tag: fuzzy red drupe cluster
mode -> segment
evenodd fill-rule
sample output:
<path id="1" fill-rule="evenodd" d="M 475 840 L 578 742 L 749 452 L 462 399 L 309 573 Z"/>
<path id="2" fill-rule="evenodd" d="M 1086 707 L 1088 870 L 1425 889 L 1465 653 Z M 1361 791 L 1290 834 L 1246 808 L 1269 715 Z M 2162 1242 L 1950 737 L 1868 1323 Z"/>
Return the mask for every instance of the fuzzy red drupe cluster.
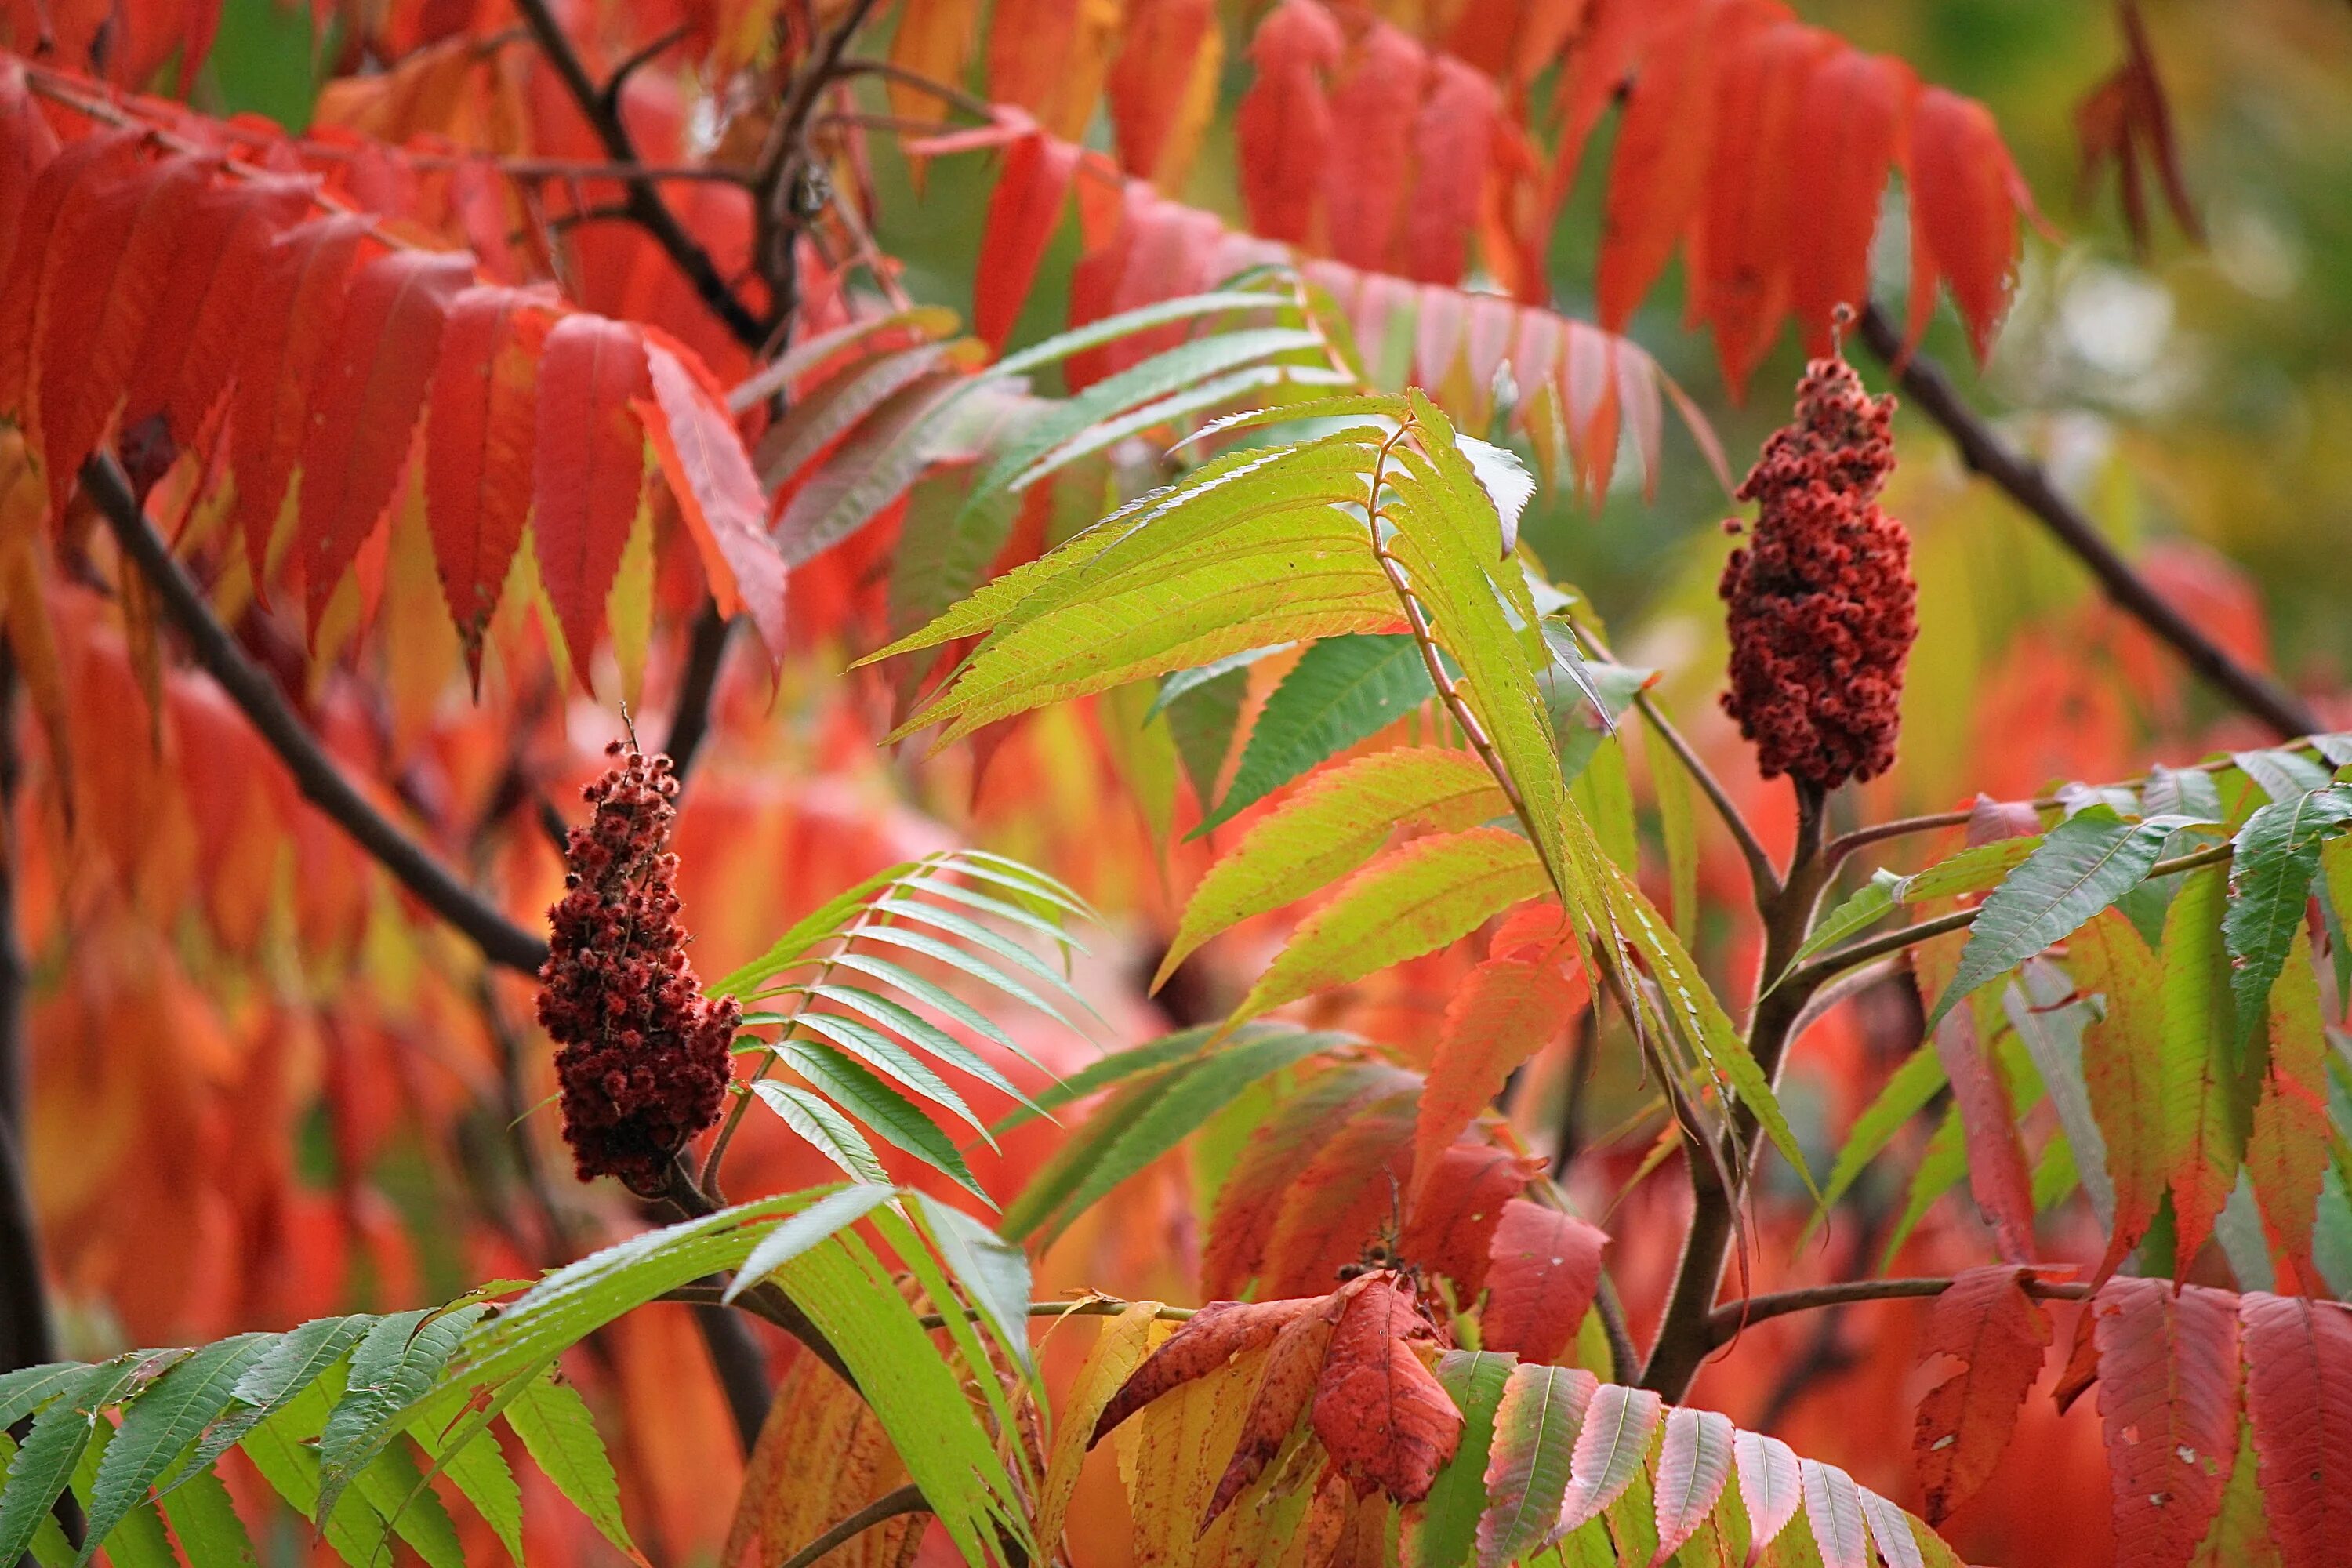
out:
<path id="1" fill-rule="evenodd" d="M 606 749 L 615 764 L 583 792 L 593 819 L 569 834 L 565 897 L 550 910 L 551 953 L 541 972 L 537 1016 L 560 1047 L 556 1058 L 564 1134 L 582 1181 L 610 1173 L 644 1196 L 661 1193 L 672 1157 L 688 1140 L 716 1121 L 730 1074 L 730 1046 L 741 1016 L 736 1000 L 706 998 L 687 956 L 674 880 L 677 860 L 667 850 L 678 788 L 670 760 L 614 742 Z"/>
<path id="2" fill-rule="evenodd" d="M 1904 666 L 1917 627 L 1907 532 L 1874 500 L 1894 465 L 1890 424 L 1895 400 L 1868 396 L 1853 367 L 1834 357 L 1811 361 L 1799 389 L 1796 420 L 1773 434 L 1737 495 L 1760 504 L 1750 543 L 1730 554 L 1717 590 L 1729 607 L 1730 684 L 1722 704 L 1758 749 L 1760 770 L 1767 779 L 1787 773 L 1824 789 L 1885 773 L 1894 760 Z"/>

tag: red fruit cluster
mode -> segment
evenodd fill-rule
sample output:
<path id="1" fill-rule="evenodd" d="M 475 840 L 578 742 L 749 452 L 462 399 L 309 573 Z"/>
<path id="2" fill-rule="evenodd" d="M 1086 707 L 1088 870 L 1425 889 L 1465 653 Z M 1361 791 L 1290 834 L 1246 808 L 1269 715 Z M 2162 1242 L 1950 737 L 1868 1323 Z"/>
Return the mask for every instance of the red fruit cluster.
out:
<path id="1" fill-rule="evenodd" d="M 1917 628 L 1907 533 L 1874 500 L 1895 462 L 1889 427 L 1895 400 L 1867 395 L 1855 371 L 1840 357 L 1811 361 L 1799 390 L 1796 421 L 1773 434 L 1737 495 L 1761 503 L 1751 542 L 1727 561 L 1717 591 L 1729 606 L 1730 683 L 1722 704 L 1758 748 L 1760 771 L 1768 779 L 1785 773 L 1825 789 L 1884 773 L 1894 761 L 1904 665 Z"/>
<path id="2" fill-rule="evenodd" d="M 730 1075 L 730 1047 L 741 1016 L 737 1001 L 706 999 L 687 956 L 674 881 L 677 859 L 667 850 L 678 784 L 669 759 L 615 743 L 606 749 L 615 764 L 582 793 L 593 816 L 569 834 L 565 897 L 550 910 L 551 954 L 541 972 L 538 1019 L 561 1047 L 556 1058 L 564 1134 L 582 1180 L 614 1174 L 643 1196 L 660 1194 L 675 1152 L 716 1121 Z"/>

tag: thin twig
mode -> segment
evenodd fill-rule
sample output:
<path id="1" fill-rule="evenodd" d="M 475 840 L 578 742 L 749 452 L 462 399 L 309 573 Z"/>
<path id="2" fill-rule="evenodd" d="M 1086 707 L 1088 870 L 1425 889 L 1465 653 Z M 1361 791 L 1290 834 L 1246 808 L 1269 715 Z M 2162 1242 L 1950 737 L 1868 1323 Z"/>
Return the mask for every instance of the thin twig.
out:
<path id="1" fill-rule="evenodd" d="M 1796 1312 L 1865 1301 L 1935 1297 L 1956 1283 L 1951 1278 L 1919 1277 L 1851 1281 L 1804 1288 L 1751 1297 L 1725 1303 L 1709 1313 L 1708 1327 L 1714 1346 L 1727 1342 L 1746 1326 Z M 2046 1281 L 2027 1274 L 2018 1281 L 2026 1293 L 2036 1300 L 2081 1300 L 2088 1294 L 2088 1287 L 2081 1283 Z"/>
<path id="2" fill-rule="evenodd" d="M 780 1564 L 778 1568 L 807 1568 L 829 1552 L 866 1530 L 899 1516 L 930 1510 L 920 1489 L 910 1483 L 899 1488 L 841 1520 Z"/>
<path id="3" fill-rule="evenodd" d="M 2082 510 L 2062 494 L 2041 466 L 2006 444 L 1963 400 L 1940 365 L 1925 353 L 1906 353 L 1901 332 L 1874 302 L 1862 313 L 1858 333 L 1878 357 L 1890 366 L 1906 395 L 1951 437 L 1966 467 L 1990 480 L 2034 517 L 2095 576 L 2112 601 L 2171 648 L 2222 695 L 2284 736 L 2310 733 L 2324 727 L 2309 706 L 2270 677 L 2240 663 L 2139 576 Z"/>
<path id="4" fill-rule="evenodd" d="M 83 464 L 80 486 L 109 523 L 125 556 L 156 591 L 200 664 L 216 681 L 288 768 L 303 795 L 339 826 L 415 898 L 475 943 L 488 961 L 533 975 L 549 955 L 545 940 L 512 921 L 377 810 L 342 773 L 270 676 L 252 661 L 215 616 L 205 596 L 142 512 L 121 468 L 110 455 L 100 453 Z"/>
<path id="5" fill-rule="evenodd" d="M 693 621 L 671 724 L 662 750 L 671 758 L 675 776 L 683 784 L 710 728 L 711 706 L 731 626 L 730 621 L 718 611 L 715 603 L 707 598 Z"/>
<path id="6" fill-rule="evenodd" d="M 840 75 L 872 75 L 912 88 L 984 122 L 995 120 L 995 110 L 989 102 L 949 83 L 934 79 L 887 59 L 859 58 L 840 60 L 836 73 Z"/>

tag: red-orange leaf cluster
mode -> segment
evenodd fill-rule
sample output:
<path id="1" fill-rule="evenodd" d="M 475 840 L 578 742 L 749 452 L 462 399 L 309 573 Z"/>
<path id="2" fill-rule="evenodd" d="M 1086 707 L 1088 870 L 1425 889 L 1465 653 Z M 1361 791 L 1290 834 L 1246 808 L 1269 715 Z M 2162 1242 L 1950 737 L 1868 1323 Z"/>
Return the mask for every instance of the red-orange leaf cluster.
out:
<path id="1" fill-rule="evenodd" d="M 1096 1443 L 1154 1398 L 1223 1367 L 1241 1353 L 1270 1345 L 1233 1457 L 1210 1503 L 1212 1520 L 1257 1477 L 1304 1414 L 1335 1469 L 1362 1497 L 1378 1490 L 1403 1504 L 1421 1501 L 1459 1444 L 1464 1419 L 1423 1356 L 1442 1345 L 1441 1331 L 1423 1310 L 1409 1279 L 1392 1271 L 1362 1274 L 1327 1296 L 1256 1303 L 1216 1302 L 1203 1309 L 1139 1367 L 1105 1409 L 1092 1434 Z"/>

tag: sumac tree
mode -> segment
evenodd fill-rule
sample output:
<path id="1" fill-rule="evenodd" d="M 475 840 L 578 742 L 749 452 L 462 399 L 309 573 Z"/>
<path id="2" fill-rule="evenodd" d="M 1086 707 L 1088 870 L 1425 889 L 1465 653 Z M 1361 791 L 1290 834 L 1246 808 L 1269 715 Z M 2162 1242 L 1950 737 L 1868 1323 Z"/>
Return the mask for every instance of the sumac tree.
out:
<path id="1" fill-rule="evenodd" d="M 2263 671 L 2226 571 L 2131 559 L 1930 354 L 1994 352 L 2040 213 L 1990 108 L 1766 0 L 1516 0 L 1497 5 L 864 0 L 320 5 L 287 58 L 327 68 L 302 130 L 226 110 L 218 1 L 56 0 L 0 12 L 0 784 L 8 834 L 0 975 L 0 1563 L 743 1562 L 1811 1565 L 2064 1560 L 2326 1568 L 2352 1560 L 2351 1063 L 2352 738 Z M 1948 441 L 2018 541 L 2054 541 L 2105 593 L 2038 612 L 2079 642 L 2020 658 L 2032 724 L 1931 768 L 1905 759 L 1994 679 L 1954 613 Z M 1718 484 L 1738 547 L 1699 548 L 1681 608 L 1618 627 L 1556 568 L 1631 474 L 1659 509 Z M 2123 61 L 2077 111 L 2086 168 L 2115 162 L 2136 246 L 2153 176 L 2187 237 L 2201 236 L 2146 18 L 2122 5 Z M 1640 314 L 1675 267 L 1728 394 L 1795 411 L 1739 458 L 1630 328 L 1691 364 L 1678 334 Z M 2123 688 L 2147 721 L 2053 779 L 2048 713 L 2116 715 Z M 225 20 L 246 56 L 285 17 L 235 0 Z M 969 219 L 958 277 L 926 224 Z"/>

